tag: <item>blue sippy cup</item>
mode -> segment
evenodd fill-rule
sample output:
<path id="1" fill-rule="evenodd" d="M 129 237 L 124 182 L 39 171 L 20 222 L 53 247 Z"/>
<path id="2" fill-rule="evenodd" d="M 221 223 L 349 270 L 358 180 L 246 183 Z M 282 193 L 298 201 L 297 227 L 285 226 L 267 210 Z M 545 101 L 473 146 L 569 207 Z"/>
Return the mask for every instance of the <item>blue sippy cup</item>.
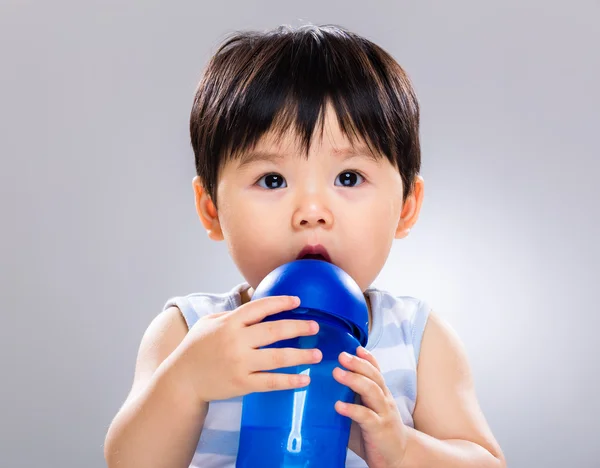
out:
<path id="1" fill-rule="evenodd" d="M 322 350 L 323 358 L 319 363 L 277 369 L 272 372 L 283 373 L 306 374 L 311 377 L 310 385 L 296 389 L 251 393 L 243 397 L 240 437 L 236 464 L 236 468 L 331 468 L 344 467 L 349 439 L 351 420 L 337 413 L 334 406 L 337 400 L 353 404 L 356 393 L 336 381 L 332 374 L 334 367 L 342 367 L 337 358 L 343 350 L 355 356 L 358 345 L 365 346 L 368 338 L 368 308 L 362 292 L 354 280 L 339 267 L 323 260 L 305 259 L 290 262 L 277 268 L 264 278 L 253 293 L 252 300 L 268 296 L 287 295 L 298 296 L 301 300 L 300 307 L 267 317 L 264 321 L 284 319 L 316 320 L 319 324 L 319 333 L 280 341 L 264 348 L 292 347 L 305 349 L 316 348 Z"/>

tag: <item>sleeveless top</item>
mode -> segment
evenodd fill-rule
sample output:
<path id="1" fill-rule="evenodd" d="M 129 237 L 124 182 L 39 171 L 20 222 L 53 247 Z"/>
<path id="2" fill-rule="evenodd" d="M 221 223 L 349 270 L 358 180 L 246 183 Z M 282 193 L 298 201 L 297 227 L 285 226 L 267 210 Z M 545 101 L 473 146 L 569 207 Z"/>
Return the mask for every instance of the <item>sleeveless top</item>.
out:
<path id="1" fill-rule="evenodd" d="M 386 384 L 394 397 L 404 424 L 414 428 L 412 415 L 415 407 L 416 397 L 416 372 L 422 338 L 430 308 L 424 301 L 408 296 L 395 296 L 371 286 L 364 292 L 370 299 L 372 315 L 372 322 L 367 344 L 365 348 L 373 354 L 379 365 Z M 242 397 L 210 402 L 208 412 L 190 468 L 200 468 L 235 467 L 241 421 Z M 179 308 L 189 328 L 193 326 L 201 316 L 216 312 L 233 310 L 241 305 L 241 292 L 249 288 L 248 283 L 243 282 L 224 294 L 196 293 L 169 299 L 162 310 L 175 306 Z M 364 468 L 368 465 L 348 448 L 346 462 L 346 468 Z"/>

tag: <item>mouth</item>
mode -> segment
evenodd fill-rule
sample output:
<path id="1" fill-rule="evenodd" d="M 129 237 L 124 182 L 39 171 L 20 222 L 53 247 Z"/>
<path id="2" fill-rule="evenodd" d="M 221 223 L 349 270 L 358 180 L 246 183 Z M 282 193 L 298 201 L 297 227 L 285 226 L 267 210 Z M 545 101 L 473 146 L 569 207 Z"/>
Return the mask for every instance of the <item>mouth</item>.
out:
<path id="1" fill-rule="evenodd" d="M 331 259 L 327 251 L 324 246 L 320 245 L 309 245 L 305 246 L 297 256 L 296 260 L 307 259 L 313 259 L 322 260 L 331 263 Z"/>

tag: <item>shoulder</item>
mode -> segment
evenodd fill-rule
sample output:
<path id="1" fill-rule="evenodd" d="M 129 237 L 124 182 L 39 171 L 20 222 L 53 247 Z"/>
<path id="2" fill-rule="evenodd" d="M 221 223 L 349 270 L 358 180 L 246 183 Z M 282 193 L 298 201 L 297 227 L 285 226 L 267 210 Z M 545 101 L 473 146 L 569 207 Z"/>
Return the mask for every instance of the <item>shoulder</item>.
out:
<path id="1" fill-rule="evenodd" d="M 234 303 L 232 292 L 222 294 L 203 292 L 194 293 L 183 296 L 175 296 L 168 299 L 159 314 L 155 316 L 143 334 L 138 351 L 133 384 L 128 399 L 134 396 L 146 386 L 156 370 L 162 363 L 179 345 L 183 340 L 192 326 L 198 321 L 201 316 L 222 310 L 227 310 Z"/>
<path id="2" fill-rule="evenodd" d="M 428 315 L 428 319 L 423 331 L 422 344 L 422 350 L 423 358 L 425 362 L 421 363 L 423 368 L 427 367 L 433 359 L 438 359 L 444 357 L 449 360 L 451 360 L 466 364 L 466 352 L 463 344 L 458 335 L 451 325 L 436 312 L 430 309 Z"/>
<path id="3" fill-rule="evenodd" d="M 472 380 L 466 350 L 458 335 L 451 325 L 436 312 L 431 309 L 423 334 L 421 348 L 421 359 L 418 365 L 418 386 L 424 399 L 437 389 L 442 392 L 448 390 L 448 388 L 441 390 L 440 383 L 457 391 L 459 387 L 472 388 Z"/>
<path id="4" fill-rule="evenodd" d="M 493 435 L 480 408 L 474 386 L 473 378 L 464 344 L 450 324 L 434 311 L 430 311 L 428 320 L 423 335 L 421 349 L 421 357 L 417 370 L 417 397 L 413 415 L 416 429 L 439 439 L 462 439 L 471 441 L 480 445 L 496 456 L 502 456 L 500 448 Z"/>
<path id="5" fill-rule="evenodd" d="M 175 306 L 171 306 L 159 313 L 151 322 L 146 329 L 141 339 L 136 360 L 135 371 L 132 386 L 129 394 L 127 400 L 131 399 L 141 391 L 148 383 L 156 370 L 169 355 L 176 349 L 186 336 L 188 329 L 179 309 Z"/>
<path id="6" fill-rule="evenodd" d="M 228 292 L 222 293 L 198 292 L 193 293 L 183 296 L 175 296 L 168 299 L 163 307 L 163 312 L 172 307 L 176 307 L 180 312 L 186 323 L 189 330 L 198 320 L 201 317 L 212 313 L 235 309 L 239 300 L 239 292 L 240 284 Z"/>
<path id="7" fill-rule="evenodd" d="M 416 416 L 423 415 L 421 410 L 430 400 L 442 401 L 444 394 L 461 395 L 466 393 L 473 394 L 473 381 L 465 347 L 458 335 L 451 325 L 436 312 L 431 309 L 422 337 L 420 359 L 417 368 L 417 399 L 415 409 Z M 449 402 L 451 400 L 447 399 L 443 401 Z"/>

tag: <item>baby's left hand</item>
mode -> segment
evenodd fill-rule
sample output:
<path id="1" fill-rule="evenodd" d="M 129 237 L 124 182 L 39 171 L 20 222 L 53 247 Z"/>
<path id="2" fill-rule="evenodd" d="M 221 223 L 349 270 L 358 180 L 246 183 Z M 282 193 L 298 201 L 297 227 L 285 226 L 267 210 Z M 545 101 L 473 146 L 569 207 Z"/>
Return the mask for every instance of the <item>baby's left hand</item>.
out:
<path id="1" fill-rule="evenodd" d="M 397 468 L 401 467 L 407 444 L 408 429 L 403 423 L 395 401 L 385 382 L 374 356 L 362 347 L 357 347 L 357 357 L 342 352 L 339 357 L 339 361 L 348 371 L 336 367 L 333 372 L 334 378 L 340 383 L 348 387 L 358 394 L 363 404 L 345 404 L 340 401 L 336 402 L 335 409 L 340 414 L 348 417 L 353 420 L 349 448 L 363 458 L 370 468 Z"/>

